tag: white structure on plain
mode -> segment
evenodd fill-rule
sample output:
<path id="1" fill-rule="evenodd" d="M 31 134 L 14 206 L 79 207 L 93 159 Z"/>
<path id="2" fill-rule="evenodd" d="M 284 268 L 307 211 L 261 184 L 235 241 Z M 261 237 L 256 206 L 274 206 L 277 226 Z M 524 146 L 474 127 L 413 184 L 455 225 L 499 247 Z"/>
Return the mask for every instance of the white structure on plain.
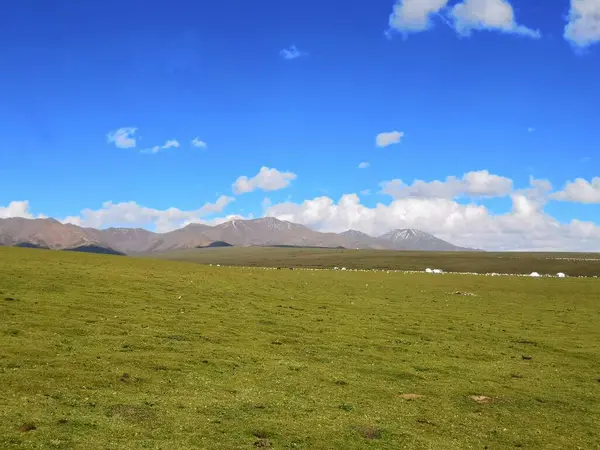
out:
<path id="1" fill-rule="evenodd" d="M 341 268 L 342 271 L 346 271 L 347 269 L 344 267 Z"/>
<path id="2" fill-rule="evenodd" d="M 429 268 L 426 268 L 425 271 L 427 273 L 433 273 L 433 270 Z"/>
<path id="3" fill-rule="evenodd" d="M 530 275 L 530 277 L 540 277 L 540 274 L 537 272 L 532 272 Z"/>
<path id="4" fill-rule="evenodd" d="M 433 273 L 436 274 L 441 274 L 444 272 L 440 269 L 433 269 Z"/>
<path id="5" fill-rule="evenodd" d="M 566 274 L 565 274 L 561 272 L 560 272 L 555 275 L 559 278 L 566 278 Z"/>

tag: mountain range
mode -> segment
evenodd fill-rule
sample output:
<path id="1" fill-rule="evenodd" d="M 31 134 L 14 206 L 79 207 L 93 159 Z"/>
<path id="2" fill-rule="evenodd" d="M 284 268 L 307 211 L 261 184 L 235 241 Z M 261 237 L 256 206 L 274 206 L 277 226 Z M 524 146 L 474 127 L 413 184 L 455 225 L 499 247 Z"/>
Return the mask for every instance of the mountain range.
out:
<path id="1" fill-rule="evenodd" d="M 427 233 L 413 229 L 397 229 L 376 238 L 353 229 L 342 233 L 325 233 L 316 231 L 302 225 L 280 220 L 270 217 L 250 220 L 233 220 L 214 226 L 202 224 L 191 224 L 177 230 L 165 233 L 157 233 L 139 228 L 114 228 L 100 229 L 81 227 L 71 224 L 65 224 L 53 219 L 36 219 L 14 218 L 0 219 L 0 245 L 42 248 L 100 253 L 127 254 L 135 254 L 205 247 L 240 246 L 278 246 L 343 248 L 354 249 L 376 249 L 430 251 L 468 251 L 473 249 L 458 247 Z"/>

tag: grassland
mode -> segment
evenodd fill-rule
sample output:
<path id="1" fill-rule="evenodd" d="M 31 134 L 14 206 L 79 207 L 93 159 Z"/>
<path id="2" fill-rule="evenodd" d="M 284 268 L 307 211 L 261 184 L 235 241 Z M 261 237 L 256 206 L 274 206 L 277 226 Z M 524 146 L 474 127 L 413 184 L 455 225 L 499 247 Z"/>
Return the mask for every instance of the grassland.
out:
<path id="1" fill-rule="evenodd" d="M 179 262 L 0 247 L 0 449 L 248 449 L 253 448 L 300 449 L 509 449 L 595 449 L 599 447 L 600 400 L 600 283 L 595 279 L 506 278 L 367 272 L 296 271 L 214 267 Z"/>
<path id="2" fill-rule="evenodd" d="M 206 264 L 217 264 L 235 266 L 332 268 L 336 266 L 357 269 L 390 269 L 423 271 L 427 268 L 437 268 L 449 272 L 528 274 L 536 271 L 542 274 L 554 275 L 560 271 L 571 276 L 600 276 L 600 254 L 554 253 L 504 253 L 482 252 L 416 252 L 328 249 L 280 248 L 252 247 L 228 247 L 184 250 L 145 255 L 149 257 Z"/>

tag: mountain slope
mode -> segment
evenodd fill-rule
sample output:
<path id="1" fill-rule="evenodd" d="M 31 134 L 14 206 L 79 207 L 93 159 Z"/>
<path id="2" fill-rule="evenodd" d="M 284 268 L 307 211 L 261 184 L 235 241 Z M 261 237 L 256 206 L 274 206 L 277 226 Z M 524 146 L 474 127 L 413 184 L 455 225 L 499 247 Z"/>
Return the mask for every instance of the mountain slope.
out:
<path id="1" fill-rule="evenodd" d="M 379 237 L 379 241 L 386 241 L 388 247 L 397 250 L 411 250 L 434 251 L 465 251 L 469 249 L 459 247 L 442 240 L 432 235 L 419 230 L 411 229 L 398 229 L 389 232 Z"/>
<path id="2" fill-rule="evenodd" d="M 340 234 L 319 232 L 302 225 L 269 217 L 259 219 L 247 220 L 233 220 L 214 226 L 199 224 L 192 224 L 180 229 L 161 234 L 138 228 L 111 228 L 100 230 L 92 228 L 84 228 L 69 224 L 65 224 L 53 219 L 26 219 L 18 218 L 0 219 L 0 245 L 15 246 L 13 245 L 55 249 L 86 249 L 97 252 L 133 254 L 205 247 L 221 242 L 236 246 L 343 247 L 347 248 L 446 251 L 469 250 L 455 246 L 422 231 L 409 229 L 395 230 L 377 238 L 355 230 L 349 230 Z"/>

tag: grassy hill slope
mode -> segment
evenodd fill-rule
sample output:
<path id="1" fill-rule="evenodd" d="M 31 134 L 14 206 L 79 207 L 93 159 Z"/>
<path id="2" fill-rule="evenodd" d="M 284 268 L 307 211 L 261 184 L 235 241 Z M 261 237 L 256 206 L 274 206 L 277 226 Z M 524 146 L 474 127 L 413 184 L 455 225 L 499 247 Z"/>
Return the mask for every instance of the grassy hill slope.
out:
<path id="1" fill-rule="evenodd" d="M 0 449 L 192 449 L 302 448 L 307 449 L 434 449 L 529 448 L 534 449 L 597 448 L 597 425 L 600 421 L 600 302 L 600 284 L 595 279 L 543 279 L 300 271 L 213 267 L 154 260 L 0 247 Z"/>

